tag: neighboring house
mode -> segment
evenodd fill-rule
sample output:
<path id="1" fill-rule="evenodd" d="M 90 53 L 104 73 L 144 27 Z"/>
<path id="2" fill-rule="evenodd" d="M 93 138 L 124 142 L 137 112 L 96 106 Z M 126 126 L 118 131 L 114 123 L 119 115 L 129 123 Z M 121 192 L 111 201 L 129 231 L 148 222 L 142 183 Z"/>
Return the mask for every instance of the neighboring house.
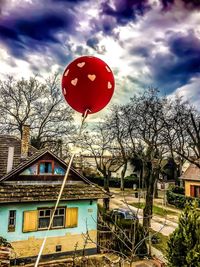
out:
<path id="1" fill-rule="evenodd" d="M 188 196 L 195 197 L 199 197 L 200 199 L 200 168 L 199 168 L 195 165 L 191 163 L 184 173 L 180 178 L 183 181 L 185 190 L 185 195 Z"/>
<path id="2" fill-rule="evenodd" d="M 166 158 L 161 161 L 161 171 L 159 175 L 159 178 L 157 182 L 157 189 L 162 190 L 167 190 L 170 186 L 175 185 L 177 181 L 176 177 L 180 175 L 177 174 L 177 167 L 176 162 L 172 159 Z"/>
<path id="3" fill-rule="evenodd" d="M 63 160 L 47 149 L 37 151 L 28 144 L 28 135 L 23 135 L 22 141 L 16 138 L 9 136 L 0 136 L 0 219 L 0 235 L 7 239 L 13 247 L 16 254 L 16 258 L 21 261 L 31 261 L 38 255 L 42 242 L 47 230 L 52 212 L 63 180 L 67 165 Z M 52 256 L 70 254 L 75 250 L 80 251 L 85 248 L 85 254 L 94 254 L 97 250 L 97 199 L 110 197 L 99 187 L 90 183 L 85 177 L 78 173 L 75 169 L 71 168 L 68 179 L 66 184 L 50 230 L 47 235 L 47 240 L 43 252 L 43 258 Z M 92 241 L 85 243 L 85 239 L 87 232 Z M 29 158 L 28 153 L 31 155 Z M 23 155 L 23 158 L 19 155 Z"/>
<path id="4" fill-rule="evenodd" d="M 98 175 L 103 176 L 97 169 L 97 168 L 94 155 L 82 154 L 78 154 L 74 159 L 74 166 L 82 172 L 87 169 L 90 169 L 91 173 L 93 171 L 96 173 L 98 173 Z M 121 176 L 121 172 L 123 168 L 123 166 L 121 163 L 121 159 L 118 164 L 118 165 L 113 164 L 112 168 L 110 168 L 112 172 L 112 177 L 120 178 Z M 128 161 L 127 168 L 125 176 L 129 176 L 133 174 L 134 170 L 134 168 L 130 162 L 131 161 Z M 108 162 L 108 165 L 111 158 L 110 156 L 104 155 L 103 158 L 104 163 Z M 97 156 L 97 161 L 100 162 L 100 157 Z"/>

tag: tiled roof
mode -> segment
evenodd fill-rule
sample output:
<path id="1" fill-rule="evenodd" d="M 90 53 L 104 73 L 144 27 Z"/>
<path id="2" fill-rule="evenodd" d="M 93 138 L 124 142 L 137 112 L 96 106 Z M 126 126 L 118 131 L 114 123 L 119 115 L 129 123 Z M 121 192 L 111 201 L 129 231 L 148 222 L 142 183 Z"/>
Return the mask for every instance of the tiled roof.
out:
<path id="1" fill-rule="evenodd" d="M 15 146 L 15 152 L 18 151 L 17 156 L 15 160 L 14 168 L 7 174 L 2 177 L 0 175 L 0 203 L 22 202 L 45 201 L 53 201 L 57 199 L 60 189 L 61 185 L 52 183 L 39 184 L 27 182 L 28 183 L 14 183 L 13 181 L 9 181 L 9 178 L 14 177 L 20 174 L 23 170 L 36 161 L 41 157 L 47 153 L 48 153 L 52 156 L 59 162 L 67 168 L 68 164 L 63 160 L 47 149 L 37 150 L 32 149 L 33 154 L 22 162 L 20 164 L 20 159 L 21 141 L 15 137 L 9 136 L 4 135 L 4 139 L 0 135 L 2 141 L 1 145 L 4 144 L 1 148 L 3 148 L 4 153 L 2 159 L 7 158 L 8 148 L 10 146 Z M 111 196 L 98 186 L 91 183 L 88 179 L 71 167 L 70 170 L 71 174 L 79 178 L 82 183 L 68 183 L 65 187 L 62 196 L 61 200 L 93 199 L 106 198 Z M 4 167 L 6 168 L 6 163 Z"/>
<path id="2" fill-rule="evenodd" d="M 37 152 L 36 152 L 31 156 L 27 158 L 20 163 L 19 161 L 18 166 L 17 164 L 16 168 L 14 168 L 7 174 L 3 176 L 0 180 L 1 181 L 7 180 L 9 177 L 15 174 L 21 170 L 29 164 L 31 163 L 42 155 L 46 152 L 46 149 L 42 149 L 44 150 L 37 150 Z"/>
<path id="3" fill-rule="evenodd" d="M 189 166 L 184 173 L 180 178 L 185 180 L 189 180 L 198 181 L 200 182 L 200 168 L 199 168 L 194 164 L 190 164 Z"/>
<path id="4" fill-rule="evenodd" d="M 0 177 L 4 176 L 6 174 L 7 168 L 8 150 L 9 147 L 14 147 L 14 153 L 13 168 L 17 167 L 20 163 L 21 159 L 21 140 L 18 138 L 14 136 L 6 135 L 0 135 Z M 32 154 L 36 152 L 37 150 L 37 149 L 30 145 L 29 148 L 29 153 Z"/>
<path id="5" fill-rule="evenodd" d="M 34 185 L 20 184 L 0 184 L 0 203 L 33 202 L 54 201 L 57 199 L 60 189 L 61 185 L 51 184 Z M 95 185 L 91 184 L 67 184 L 64 189 L 62 195 L 61 200 L 73 200 L 92 199 L 96 199 L 109 198 L 110 196 L 104 192 L 101 188 Z"/>

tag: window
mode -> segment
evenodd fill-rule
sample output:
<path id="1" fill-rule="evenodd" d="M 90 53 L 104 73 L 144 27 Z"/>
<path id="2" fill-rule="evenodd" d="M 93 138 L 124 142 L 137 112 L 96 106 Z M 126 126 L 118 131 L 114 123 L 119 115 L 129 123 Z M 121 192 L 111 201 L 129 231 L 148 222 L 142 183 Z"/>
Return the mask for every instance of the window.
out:
<path id="1" fill-rule="evenodd" d="M 59 175 L 64 175 L 65 174 L 65 170 L 60 166 L 56 163 L 55 162 L 54 170 L 54 174 Z"/>
<path id="2" fill-rule="evenodd" d="M 16 210 L 11 210 L 9 211 L 8 226 L 8 230 L 9 232 L 13 232 L 15 231 L 16 219 Z"/>
<path id="3" fill-rule="evenodd" d="M 200 197 L 200 186 L 194 186 L 194 197 Z"/>
<path id="4" fill-rule="evenodd" d="M 38 229 L 47 229 L 49 226 L 51 216 L 53 212 L 53 210 L 49 209 L 41 209 L 43 210 L 39 210 L 38 215 L 39 213 L 38 224 Z M 59 228 L 64 227 L 65 212 L 65 208 L 58 208 L 55 212 L 53 221 L 51 227 L 52 228 Z"/>
<path id="5" fill-rule="evenodd" d="M 65 213 L 65 209 L 63 208 L 59 208 L 55 211 L 54 220 L 53 218 L 52 228 L 63 227 L 64 227 L 64 221 Z"/>
<path id="6" fill-rule="evenodd" d="M 39 165 L 39 174 L 52 174 L 52 161 L 49 162 L 49 161 L 45 162 L 40 162 Z"/>
<path id="7" fill-rule="evenodd" d="M 19 174 L 22 175 L 58 175 L 65 175 L 65 169 L 59 165 L 56 161 L 52 160 L 39 160 L 38 162 L 30 166 L 21 173 Z"/>
<path id="8" fill-rule="evenodd" d="M 51 210 L 50 209 L 46 209 L 44 210 L 39 210 L 39 219 L 38 228 L 41 229 L 47 229 L 49 225 L 50 221 L 51 214 Z"/>
<path id="9" fill-rule="evenodd" d="M 62 246 L 60 245 L 56 245 L 56 252 L 58 252 L 62 251 Z"/>
<path id="10" fill-rule="evenodd" d="M 200 197 L 200 186 L 192 185 L 190 185 L 190 195 L 193 197 Z"/>
<path id="11" fill-rule="evenodd" d="M 50 220 L 51 217 L 53 212 L 53 208 L 43 208 L 38 210 L 24 211 L 23 216 L 23 232 L 35 232 L 39 230 L 47 230 L 49 226 Z M 79 226 L 78 225 L 78 207 L 58 207 L 56 211 L 54 217 L 51 227 L 51 229 L 67 228 L 71 228 Z"/>
<path id="12" fill-rule="evenodd" d="M 24 170 L 20 175 L 37 175 L 37 164 L 35 164 L 31 166 Z"/>

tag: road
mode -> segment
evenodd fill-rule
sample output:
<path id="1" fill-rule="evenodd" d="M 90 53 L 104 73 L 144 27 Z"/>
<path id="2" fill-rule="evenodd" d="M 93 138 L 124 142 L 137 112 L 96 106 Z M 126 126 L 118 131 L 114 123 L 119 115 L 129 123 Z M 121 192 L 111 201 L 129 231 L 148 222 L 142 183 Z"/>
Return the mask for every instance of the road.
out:
<path id="1" fill-rule="evenodd" d="M 175 222 L 171 220 L 167 217 L 166 218 L 155 215 L 154 215 L 151 222 L 151 228 L 156 231 L 161 233 L 166 236 L 169 236 L 176 228 L 178 224 Z M 142 213 L 143 215 L 142 209 L 138 209 L 132 206 L 127 204 L 128 201 L 128 203 L 133 202 L 133 197 L 129 196 L 126 196 L 125 198 L 120 194 L 113 194 L 113 196 L 111 199 L 110 203 L 110 207 L 111 209 L 116 208 L 127 208 L 127 207 L 135 212 L 137 212 L 138 215 L 140 220 L 142 220 Z"/>

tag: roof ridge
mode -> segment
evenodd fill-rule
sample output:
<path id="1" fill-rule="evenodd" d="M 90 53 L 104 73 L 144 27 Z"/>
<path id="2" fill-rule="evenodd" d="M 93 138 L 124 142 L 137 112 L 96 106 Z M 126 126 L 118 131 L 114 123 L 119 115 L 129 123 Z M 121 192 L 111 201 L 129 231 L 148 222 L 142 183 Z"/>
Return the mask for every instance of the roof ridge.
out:
<path id="1" fill-rule="evenodd" d="M 48 149 L 50 148 L 43 148 L 43 149 L 36 151 L 34 154 L 27 158 L 22 162 L 15 168 L 8 173 L 4 175 L 4 176 L 0 178 L 0 182 L 6 181 L 8 179 L 13 175 L 19 172 L 29 164 L 30 164 L 36 160 L 44 154 L 48 152 L 49 153 L 59 161 L 63 163 L 66 167 L 67 169 L 68 165 L 63 159 L 59 157 L 50 150 Z M 92 185 L 93 183 L 91 182 L 84 176 L 72 167 L 70 167 L 70 170 L 80 177 L 81 179 L 87 183 Z"/>

